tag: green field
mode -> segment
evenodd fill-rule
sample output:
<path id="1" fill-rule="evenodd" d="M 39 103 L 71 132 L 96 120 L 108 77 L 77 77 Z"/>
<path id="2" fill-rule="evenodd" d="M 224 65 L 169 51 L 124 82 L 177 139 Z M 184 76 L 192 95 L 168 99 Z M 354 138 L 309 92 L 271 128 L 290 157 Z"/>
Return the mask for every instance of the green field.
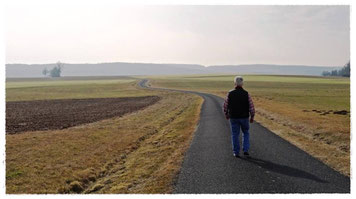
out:
<path id="1" fill-rule="evenodd" d="M 291 104 L 299 107 L 308 109 L 312 108 L 325 109 L 341 109 L 350 110 L 350 80 L 347 78 L 333 78 L 313 77 L 291 76 L 267 76 L 247 75 L 244 76 L 245 84 L 244 86 L 253 97 L 271 99 L 282 102 Z M 223 76 L 184 76 L 180 77 L 175 76 L 167 77 L 155 78 L 154 83 L 156 86 L 172 88 L 207 92 L 216 94 L 220 96 L 225 96 L 228 91 L 234 87 L 233 83 L 234 75 L 225 75 Z"/>
<path id="2" fill-rule="evenodd" d="M 93 78 L 93 80 L 80 78 L 76 79 L 58 79 L 38 78 L 33 80 L 25 79 L 18 79 L 14 80 L 8 79 L 6 82 L 6 101 L 25 101 L 30 100 L 53 99 L 68 99 L 91 98 L 100 98 L 123 97 L 130 97 L 151 95 L 153 91 L 140 90 L 135 87 L 139 79 L 131 77 L 105 78 Z"/>

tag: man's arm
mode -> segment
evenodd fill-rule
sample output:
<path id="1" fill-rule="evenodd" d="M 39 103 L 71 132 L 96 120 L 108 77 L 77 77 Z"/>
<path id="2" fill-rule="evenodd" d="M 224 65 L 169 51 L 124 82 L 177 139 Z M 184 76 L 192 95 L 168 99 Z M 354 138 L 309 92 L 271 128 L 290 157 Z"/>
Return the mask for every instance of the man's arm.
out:
<path id="1" fill-rule="evenodd" d="M 223 109 L 226 119 L 229 119 L 228 109 L 229 99 L 229 92 L 226 97 L 224 102 Z"/>
<path id="2" fill-rule="evenodd" d="M 250 116 L 251 114 L 250 122 L 253 123 L 255 114 L 255 110 L 253 102 L 251 97 L 249 93 L 248 95 L 249 107 Z"/>

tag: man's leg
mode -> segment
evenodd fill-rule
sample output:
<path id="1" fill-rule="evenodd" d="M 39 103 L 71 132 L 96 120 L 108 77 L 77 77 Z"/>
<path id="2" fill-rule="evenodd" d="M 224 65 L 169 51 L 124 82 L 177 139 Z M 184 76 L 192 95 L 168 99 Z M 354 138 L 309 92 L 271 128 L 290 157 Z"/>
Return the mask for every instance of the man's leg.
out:
<path id="1" fill-rule="evenodd" d="M 237 155 L 239 154 L 240 147 L 239 140 L 240 128 L 240 124 L 237 119 L 231 119 L 230 117 L 231 133 L 232 146 L 234 154 Z"/>
<path id="2" fill-rule="evenodd" d="M 244 152 L 248 152 L 250 147 L 249 132 L 249 120 L 248 118 L 246 119 L 241 119 L 240 121 L 241 127 L 243 134 L 243 150 Z"/>

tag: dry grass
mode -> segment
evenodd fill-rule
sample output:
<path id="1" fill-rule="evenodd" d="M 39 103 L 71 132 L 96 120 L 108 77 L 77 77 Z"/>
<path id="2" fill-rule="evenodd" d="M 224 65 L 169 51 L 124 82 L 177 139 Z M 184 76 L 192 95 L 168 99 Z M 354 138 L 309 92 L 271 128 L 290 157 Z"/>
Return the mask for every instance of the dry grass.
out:
<path id="1" fill-rule="evenodd" d="M 193 95 L 178 93 L 165 93 L 160 101 L 145 109 L 122 117 L 109 119 L 63 130 L 28 132 L 16 135 L 6 135 L 6 190 L 7 194 L 18 193 L 168 193 L 172 191 L 172 184 L 180 167 L 184 153 L 188 146 L 198 121 L 202 99 Z"/>
<path id="2" fill-rule="evenodd" d="M 350 138 L 347 125 L 343 126 L 339 124 L 346 122 L 350 122 L 349 116 L 338 115 L 334 116 L 315 117 L 312 113 L 308 114 L 294 107 L 271 102 L 265 104 L 262 99 L 257 105 L 264 108 L 258 108 L 256 120 L 275 133 L 295 145 L 317 158 L 341 173 L 350 177 Z M 260 103 L 263 103 L 263 107 Z"/>

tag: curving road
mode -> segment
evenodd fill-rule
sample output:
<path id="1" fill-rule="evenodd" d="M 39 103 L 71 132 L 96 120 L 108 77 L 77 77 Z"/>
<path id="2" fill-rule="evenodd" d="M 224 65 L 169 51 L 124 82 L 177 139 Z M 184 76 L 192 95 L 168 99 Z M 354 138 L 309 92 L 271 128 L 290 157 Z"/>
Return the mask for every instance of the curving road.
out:
<path id="1" fill-rule="evenodd" d="M 222 110 L 223 98 L 209 94 L 190 91 L 183 91 L 171 89 L 165 89 L 163 90 L 177 91 L 197 94 L 204 98 L 201 113 L 199 125 L 193 139 L 190 147 L 186 153 L 181 170 L 176 183 L 174 193 L 350 193 L 350 178 L 340 174 L 318 160 L 283 139 L 257 123 L 252 124 L 250 130 L 250 137 L 251 147 L 250 151 L 251 159 L 235 158 L 232 154 L 230 139 L 230 127 L 228 122 L 224 117 Z M 139 82 L 139 87 L 150 88 L 146 85 L 149 80 L 143 80 Z"/>

